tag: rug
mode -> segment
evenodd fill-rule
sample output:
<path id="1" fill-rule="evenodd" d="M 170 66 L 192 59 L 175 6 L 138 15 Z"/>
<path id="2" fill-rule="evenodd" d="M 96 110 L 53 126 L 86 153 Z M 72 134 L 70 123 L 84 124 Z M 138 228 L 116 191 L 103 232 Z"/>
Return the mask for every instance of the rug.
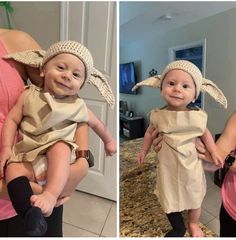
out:
<path id="1" fill-rule="evenodd" d="M 120 145 L 120 237 L 163 237 L 171 228 L 166 216 L 161 207 L 157 197 L 153 192 L 156 182 L 156 154 L 153 150 L 147 155 L 145 164 L 140 167 L 137 163 L 137 154 L 141 146 L 143 138 L 123 142 Z M 201 224 L 200 225 L 206 237 L 218 237 L 218 235 L 210 230 L 205 225 Z M 190 237 L 187 231 L 185 237 Z"/>

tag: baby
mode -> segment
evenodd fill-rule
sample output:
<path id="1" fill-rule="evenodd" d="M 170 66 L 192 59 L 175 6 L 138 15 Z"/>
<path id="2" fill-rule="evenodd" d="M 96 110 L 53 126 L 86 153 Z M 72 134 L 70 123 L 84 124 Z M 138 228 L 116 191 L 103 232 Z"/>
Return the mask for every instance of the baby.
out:
<path id="1" fill-rule="evenodd" d="M 151 110 L 150 121 L 150 125 L 145 133 L 143 145 L 138 156 L 138 163 L 143 163 L 148 152 L 152 144 L 152 133 L 156 128 L 163 137 L 162 145 L 161 149 L 158 153 L 159 166 L 157 176 L 157 188 L 155 193 L 158 195 L 161 205 L 169 220 L 173 229 L 164 236 L 169 237 L 183 237 L 186 230 L 182 217 L 181 212 L 188 209 L 188 225 L 190 233 L 193 237 L 202 237 L 203 233 L 199 227 L 198 223 L 201 211 L 201 205 L 206 192 L 206 183 L 202 160 L 198 159 L 195 147 L 195 140 L 198 136 L 203 140 L 216 165 L 223 166 L 223 160 L 217 152 L 214 141 L 207 127 L 207 113 L 198 108 L 190 108 L 189 104 L 198 98 L 200 91 L 208 92 L 212 97 L 226 108 L 227 106 L 227 101 L 220 89 L 211 81 L 203 78 L 201 72 L 193 63 L 183 60 L 173 62 L 166 66 L 161 76 L 152 77 L 137 84 L 135 88 L 143 85 L 146 86 L 157 87 L 161 89 L 161 94 L 167 105 L 160 109 Z"/>
<path id="2" fill-rule="evenodd" d="M 69 176 L 69 165 L 82 158 L 87 158 L 88 154 L 87 132 L 83 130 L 84 124 L 88 123 L 102 139 L 105 145 L 105 150 L 107 155 L 113 155 L 116 151 L 116 142 L 106 128 L 104 124 L 100 122 L 92 112 L 88 110 L 85 103 L 77 94 L 86 81 L 95 85 L 110 105 L 114 106 L 114 97 L 110 88 L 103 74 L 94 68 L 93 63 L 93 59 L 88 49 L 80 43 L 73 41 L 63 41 L 54 44 L 45 52 L 40 50 L 17 53 L 7 57 L 36 67 L 40 66 L 40 75 L 43 79 L 43 87 L 41 88 L 31 85 L 26 88 L 19 98 L 16 104 L 10 112 L 7 118 L 2 131 L 3 146 L 1 154 L 1 175 L 5 174 L 6 181 L 9 195 L 16 212 L 24 219 L 26 231 L 30 236 L 41 236 L 46 232 L 47 226 L 43 216 L 49 216 L 55 206 L 56 202 L 65 186 Z M 29 182 L 35 180 L 40 181 L 45 180 L 45 171 L 46 173 L 46 184 L 42 193 L 38 195 L 33 195 Z M 19 126 L 20 139 L 18 143 L 13 146 L 16 133 Z M 81 134 L 85 141 L 75 139 L 77 134 Z"/>

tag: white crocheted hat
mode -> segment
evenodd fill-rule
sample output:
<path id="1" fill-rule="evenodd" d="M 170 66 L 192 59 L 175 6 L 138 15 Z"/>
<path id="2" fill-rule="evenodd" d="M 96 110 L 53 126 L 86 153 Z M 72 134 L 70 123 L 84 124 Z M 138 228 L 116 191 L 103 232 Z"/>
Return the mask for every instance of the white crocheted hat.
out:
<path id="1" fill-rule="evenodd" d="M 196 91 L 195 96 L 195 100 L 199 96 L 202 83 L 203 83 L 203 79 L 202 74 L 198 67 L 192 63 L 188 61 L 184 60 L 180 60 L 172 62 L 166 66 L 161 76 L 161 83 L 160 87 L 162 87 L 162 83 L 165 77 L 169 71 L 174 70 L 182 70 L 188 73 L 192 78 L 195 84 Z"/>
<path id="2" fill-rule="evenodd" d="M 115 98 L 105 76 L 99 71 L 94 67 L 92 55 L 86 47 L 79 42 L 73 41 L 67 40 L 69 41 L 61 41 L 53 44 L 49 47 L 47 51 L 41 50 L 31 50 L 9 54 L 3 58 L 10 59 L 14 59 L 14 60 L 30 66 L 40 68 L 44 66 L 48 61 L 57 55 L 64 53 L 72 54 L 79 58 L 84 64 L 85 68 L 85 81 L 96 86 L 102 95 L 111 107 L 114 108 L 115 102 Z"/>
<path id="3" fill-rule="evenodd" d="M 196 89 L 195 100 L 199 96 L 200 92 L 207 92 L 208 94 L 225 108 L 227 108 L 227 100 L 222 91 L 210 80 L 203 78 L 201 71 L 199 70 L 197 66 L 190 62 L 185 60 L 176 60 L 178 61 L 174 61 L 167 65 L 162 74 L 163 75 L 157 75 L 149 78 L 140 82 L 134 86 L 132 90 L 134 90 L 141 86 L 147 86 L 156 88 L 160 88 L 162 87 L 162 83 L 165 77 L 169 71 L 174 70 L 181 70 L 186 72 L 191 75 L 192 78 L 195 84 Z"/>
<path id="4" fill-rule="evenodd" d="M 86 71 L 85 77 L 86 75 L 85 81 L 89 79 L 93 70 L 93 60 L 92 56 L 87 48 L 78 42 L 74 41 L 61 41 L 56 43 L 55 43 L 49 47 L 44 56 L 42 62 L 41 66 L 43 67 L 49 60 L 58 55 L 63 53 L 67 53 L 72 54 L 79 58 L 83 63 L 85 67 L 85 73 Z"/>

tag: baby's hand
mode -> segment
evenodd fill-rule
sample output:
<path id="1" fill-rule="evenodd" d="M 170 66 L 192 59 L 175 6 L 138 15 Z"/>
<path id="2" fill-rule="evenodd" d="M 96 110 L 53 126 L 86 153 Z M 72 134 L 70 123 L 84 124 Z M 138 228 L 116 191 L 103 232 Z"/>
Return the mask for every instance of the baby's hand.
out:
<path id="1" fill-rule="evenodd" d="M 223 168 L 224 164 L 224 159 L 222 159 L 222 158 L 216 151 L 212 153 L 211 152 L 211 156 L 213 161 L 216 166 Z"/>
<path id="2" fill-rule="evenodd" d="M 143 164 L 145 162 L 145 158 L 147 154 L 147 151 L 143 150 L 141 150 L 138 154 L 137 160 L 139 164 Z"/>
<path id="3" fill-rule="evenodd" d="M 8 160 L 9 160 L 12 154 L 12 152 L 10 148 L 6 148 L 6 150 L 4 147 L 0 153 L 0 177 L 3 178 L 4 176 L 4 168 L 7 161 Z"/>
<path id="4" fill-rule="evenodd" d="M 106 156 L 113 156 L 117 151 L 117 144 L 115 140 L 113 138 L 111 141 L 105 144 L 104 145 Z"/>

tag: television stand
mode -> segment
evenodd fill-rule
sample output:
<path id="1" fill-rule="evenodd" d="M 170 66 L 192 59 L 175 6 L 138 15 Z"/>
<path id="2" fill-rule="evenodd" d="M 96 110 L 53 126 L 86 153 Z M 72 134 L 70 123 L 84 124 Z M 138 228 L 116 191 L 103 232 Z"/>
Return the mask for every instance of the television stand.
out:
<path id="1" fill-rule="evenodd" d="M 124 116 L 126 115 L 121 114 L 120 117 L 120 136 L 124 138 L 129 140 L 132 139 L 139 138 L 144 136 L 144 118 L 140 116 L 130 117 Z"/>

